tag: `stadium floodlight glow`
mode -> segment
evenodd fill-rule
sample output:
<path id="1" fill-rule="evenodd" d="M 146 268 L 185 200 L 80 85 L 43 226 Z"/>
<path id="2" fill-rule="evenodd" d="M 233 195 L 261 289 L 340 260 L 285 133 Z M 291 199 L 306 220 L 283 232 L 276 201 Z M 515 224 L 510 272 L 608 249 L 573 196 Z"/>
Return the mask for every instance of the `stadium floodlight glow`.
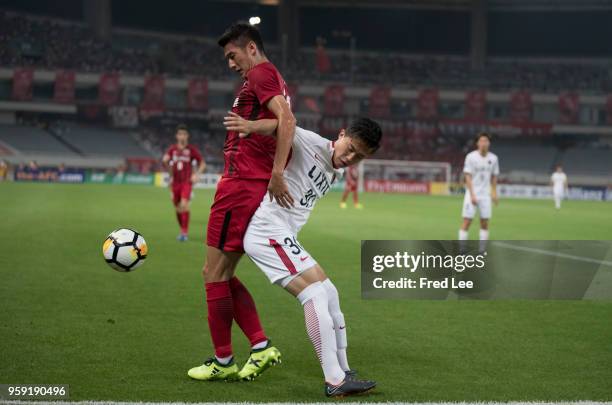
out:
<path id="1" fill-rule="evenodd" d="M 258 16 L 254 16 L 249 18 L 249 24 L 254 25 L 260 24 L 261 22 L 261 18 Z"/>

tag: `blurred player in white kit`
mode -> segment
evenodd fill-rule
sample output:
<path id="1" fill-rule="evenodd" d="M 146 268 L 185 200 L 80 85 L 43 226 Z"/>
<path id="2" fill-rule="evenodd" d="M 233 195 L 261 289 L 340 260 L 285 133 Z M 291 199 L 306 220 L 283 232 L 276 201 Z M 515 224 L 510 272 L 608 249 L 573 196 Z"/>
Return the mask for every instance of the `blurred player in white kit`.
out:
<path id="1" fill-rule="evenodd" d="M 557 165 L 556 170 L 551 177 L 551 184 L 553 188 L 553 193 L 555 204 L 556 209 L 560 209 L 562 199 L 567 195 L 568 187 L 567 177 L 563 170 L 561 165 Z"/>
<path id="2" fill-rule="evenodd" d="M 497 184 L 497 177 L 499 174 L 499 164 L 497 156 L 489 151 L 490 143 L 490 135 L 486 133 L 479 133 L 476 138 L 476 145 L 477 149 L 467 154 L 465 161 L 463 172 L 465 176 L 465 194 L 462 214 L 463 222 L 459 231 L 459 240 L 467 240 L 469 228 L 477 210 L 479 211 L 480 223 L 480 227 L 479 240 L 486 241 L 489 237 L 489 230 L 488 223 L 492 213 L 492 202 L 497 205 L 498 201 L 496 188 Z"/>

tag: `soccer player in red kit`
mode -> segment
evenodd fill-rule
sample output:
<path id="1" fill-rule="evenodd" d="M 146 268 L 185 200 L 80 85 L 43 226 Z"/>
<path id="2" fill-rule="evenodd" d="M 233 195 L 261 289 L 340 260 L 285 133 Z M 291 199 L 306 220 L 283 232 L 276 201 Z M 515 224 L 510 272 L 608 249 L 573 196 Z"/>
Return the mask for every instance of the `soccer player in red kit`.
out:
<path id="1" fill-rule="evenodd" d="M 346 201 L 351 192 L 353 193 L 353 200 L 355 208 L 360 209 L 364 207 L 359 203 L 358 196 L 358 182 L 359 174 L 357 166 L 349 166 L 346 171 L 345 182 L 345 188 L 340 204 L 340 208 L 345 209 L 347 206 Z"/>
<path id="2" fill-rule="evenodd" d="M 228 128 L 224 148 L 225 171 L 218 184 L 208 223 L 207 236 L 207 256 L 203 271 L 205 285 L 209 328 L 215 352 L 215 356 L 206 360 L 203 365 L 190 369 L 187 374 L 192 378 L 200 380 L 223 380 L 234 379 L 251 380 L 280 360 L 280 352 L 272 346 L 261 325 L 254 301 L 247 289 L 234 275 L 237 264 L 244 253 L 243 239 L 250 220 L 266 193 L 283 207 L 291 208 L 294 203 L 282 174 L 289 158 L 296 122 L 292 112 L 286 83 L 274 65 L 267 59 L 259 31 L 253 26 L 246 23 L 234 23 L 220 38 L 218 43 L 223 49 L 229 68 L 239 74 L 244 81 L 233 104 L 231 113 L 254 122 L 248 137 L 241 138 L 238 131 Z M 251 343 L 251 355 L 241 370 L 234 362 L 231 340 L 231 328 L 234 319 Z M 258 125 L 264 125 L 270 118 L 279 120 L 275 138 L 258 133 Z"/>
<path id="3" fill-rule="evenodd" d="M 179 125 L 176 130 L 176 143 L 169 147 L 162 160 L 164 165 L 170 172 L 170 186 L 172 193 L 172 200 L 176 210 L 176 214 L 180 229 L 180 235 L 176 238 L 180 241 L 187 241 L 188 237 L 188 230 L 190 213 L 189 208 L 193 184 L 197 182 L 198 175 L 204 172 L 205 168 L 205 163 L 199 151 L 195 146 L 188 143 L 189 133 L 186 125 Z M 193 172 L 193 166 L 194 161 L 198 166 L 196 172 Z"/>

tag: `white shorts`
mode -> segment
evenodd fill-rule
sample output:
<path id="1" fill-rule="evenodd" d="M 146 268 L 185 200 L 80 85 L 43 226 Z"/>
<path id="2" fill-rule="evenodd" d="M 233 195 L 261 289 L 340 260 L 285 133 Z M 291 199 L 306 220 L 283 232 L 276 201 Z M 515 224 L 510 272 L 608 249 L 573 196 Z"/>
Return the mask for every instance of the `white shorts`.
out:
<path id="1" fill-rule="evenodd" d="M 477 205 L 472 204 L 471 200 L 468 194 L 466 194 L 463 204 L 462 217 L 464 218 L 473 219 L 478 209 L 480 218 L 481 219 L 490 219 L 492 215 L 492 204 L 491 197 L 477 197 Z"/>
<path id="2" fill-rule="evenodd" d="M 296 237 L 289 229 L 258 220 L 254 217 L 249 225 L 243 241 L 244 250 L 251 259 L 264 273 L 272 283 L 280 284 L 284 288 L 300 273 L 311 268 L 317 264 L 310 254 L 301 246 Z"/>

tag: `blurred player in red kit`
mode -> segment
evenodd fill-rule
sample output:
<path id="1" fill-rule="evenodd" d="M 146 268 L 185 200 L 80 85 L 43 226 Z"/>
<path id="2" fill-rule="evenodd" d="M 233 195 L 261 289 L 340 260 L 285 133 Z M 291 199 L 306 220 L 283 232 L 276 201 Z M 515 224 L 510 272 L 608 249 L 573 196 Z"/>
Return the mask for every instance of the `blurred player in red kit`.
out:
<path id="1" fill-rule="evenodd" d="M 250 121 L 249 128 L 235 128 L 225 122 L 227 131 L 224 148 L 224 172 L 218 184 L 208 223 L 206 260 L 203 271 L 205 286 L 209 329 L 215 351 L 214 356 L 205 360 L 203 365 L 188 370 L 189 377 L 200 380 L 223 380 L 236 379 L 249 380 L 258 376 L 271 365 L 280 362 L 280 352 L 272 345 L 263 330 L 254 301 L 248 290 L 234 274 L 239 261 L 244 254 L 243 239 L 250 220 L 267 192 L 277 204 L 290 209 L 294 203 L 283 175 L 289 157 L 295 129 L 296 119 L 291 111 L 288 89 L 284 80 L 274 65 L 267 59 L 260 33 L 255 27 L 247 23 L 239 22 L 230 26 L 218 41 L 230 69 L 239 74 L 244 81 L 234 101 L 228 118 L 238 116 Z M 251 344 L 251 355 L 242 368 L 238 368 L 234 360 L 231 337 L 231 330 L 234 319 Z M 261 127 L 271 120 L 279 120 L 275 138 L 261 134 Z M 250 135 L 241 138 L 240 133 Z"/>
<path id="2" fill-rule="evenodd" d="M 358 184 L 359 174 L 357 166 L 349 166 L 346 171 L 345 182 L 345 188 L 340 204 L 340 208 L 345 209 L 347 206 L 346 201 L 351 192 L 353 194 L 353 200 L 355 208 L 362 209 L 363 205 L 359 203 L 358 196 Z"/>
<path id="3" fill-rule="evenodd" d="M 164 165 L 170 172 L 170 185 L 173 203 L 176 209 L 176 214 L 180 229 L 180 235 L 176 238 L 180 241 L 187 241 L 188 237 L 188 230 L 190 213 L 189 208 L 193 184 L 197 182 L 199 174 L 203 173 L 206 165 L 197 147 L 188 143 L 189 137 L 189 133 L 186 125 L 179 125 L 175 131 L 176 143 L 169 147 L 162 160 Z M 194 161 L 198 166 L 195 172 L 193 170 L 193 165 Z"/>

